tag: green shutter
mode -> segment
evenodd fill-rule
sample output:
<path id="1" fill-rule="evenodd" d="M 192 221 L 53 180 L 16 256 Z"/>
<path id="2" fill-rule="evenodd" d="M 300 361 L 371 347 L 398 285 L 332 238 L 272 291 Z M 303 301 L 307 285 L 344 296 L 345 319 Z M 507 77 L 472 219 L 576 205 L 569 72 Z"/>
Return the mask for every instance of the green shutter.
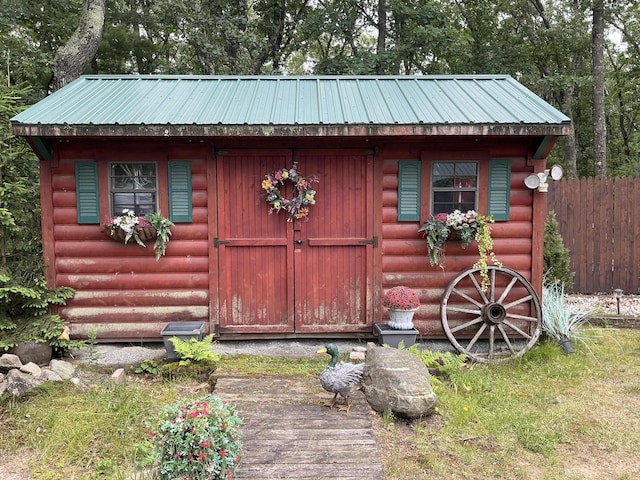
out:
<path id="1" fill-rule="evenodd" d="M 176 223 L 180 222 L 185 223 L 192 222 L 192 193 L 191 170 L 191 163 L 186 161 L 170 161 L 168 165 L 169 212 L 169 218 L 172 222 Z"/>
<path id="2" fill-rule="evenodd" d="M 98 165 L 94 162 L 76 162 L 75 168 L 76 180 L 76 192 L 77 222 L 80 224 L 100 224 L 100 219 L 99 192 L 98 185 Z"/>
<path id="3" fill-rule="evenodd" d="M 421 176 L 421 161 L 400 161 L 398 175 L 398 221 L 420 221 L 420 198 Z"/>
<path id="4" fill-rule="evenodd" d="M 510 185 L 511 163 L 509 160 L 491 160 L 489 166 L 489 184 L 488 207 L 488 214 L 492 215 L 495 221 L 509 221 L 510 193 Z"/>

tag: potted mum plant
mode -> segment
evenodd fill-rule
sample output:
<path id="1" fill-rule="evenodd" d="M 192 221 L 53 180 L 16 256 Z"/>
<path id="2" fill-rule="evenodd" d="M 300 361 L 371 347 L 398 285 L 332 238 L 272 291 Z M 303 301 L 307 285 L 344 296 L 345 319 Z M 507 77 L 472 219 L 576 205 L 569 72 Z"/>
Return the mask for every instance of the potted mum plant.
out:
<path id="1" fill-rule="evenodd" d="M 409 330 L 414 328 L 412 320 L 415 312 L 420 305 L 419 298 L 413 290 L 405 286 L 396 286 L 387 291 L 383 298 L 383 306 L 387 308 L 390 317 L 389 326 L 394 329 L 403 330 Z"/>
<path id="2" fill-rule="evenodd" d="M 162 409 L 156 419 L 152 436 L 154 443 L 154 455 L 157 467 L 156 480 L 194 479 L 231 480 L 238 469 L 242 444 L 240 440 L 240 427 L 242 422 L 233 408 L 222 402 L 217 396 L 207 395 L 196 399 L 183 399 Z"/>
<path id="3" fill-rule="evenodd" d="M 374 333 L 377 334 L 379 344 L 397 348 L 402 345 L 409 347 L 415 343 L 416 337 L 419 332 L 414 327 L 412 320 L 415 312 L 418 308 L 420 304 L 419 298 L 413 290 L 405 286 L 399 286 L 389 289 L 383 296 L 383 306 L 387 308 L 390 320 L 388 323 L 374 323 Z"/>
<path id="4" fill-rule="evenodd" d="M 423 233 L 426 240 L 429 259 L 432 266 L 439 265 L 444 271 L 445 251 L 446 240 L 460 240 L 462 248 L 466 248 L 472 241 L 476 240 L 479 256 L 478 261 L 474 264 L 474 268 L 479 268 L 482 279 L 481 287 L 485 292 L 489 284 L 488 273 L 488 258 L 491 257 L 494 264 L 501 266 L 493 250 L 493 242 L 490 225 L 493 221 L 492 217 L 478 214 L 475 210 L 470 210 L 464 213 L 459 210 L 455 210 L 450 214 L 442 213 L 430 217 L 428 221 L 423 224 L 418 231 Z"/>
<path id="5" fill-rule="evenodd" d="M 122 215 L 111 217 L 106 221 L 102 228 L 103 233 L 113 240 L 122 243 L 127 244 L 132 238 L 139 246 L 146 247 L 145 242 L 154 241 L 154 249 L 157 260 L 165 254 L 167 245 L 170 239 L 171 234 L 171 228 L 174 224 L 158 212 L 142 216 L 135 215 L 134 210 L 124 209 Z"/>

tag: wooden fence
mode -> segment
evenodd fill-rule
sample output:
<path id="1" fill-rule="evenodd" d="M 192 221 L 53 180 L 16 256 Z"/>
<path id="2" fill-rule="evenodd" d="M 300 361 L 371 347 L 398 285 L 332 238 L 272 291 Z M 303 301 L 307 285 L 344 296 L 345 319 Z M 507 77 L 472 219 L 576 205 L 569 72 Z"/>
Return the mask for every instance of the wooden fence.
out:
<path id="1" fill-rule="evenodd" d="M 571 266 L 575 273 L 573 293 L 610 293 L 618 287 L 628 294 L 640 294 L 640 178 L 618 178 L 612 179 L 590 178 L 580 178 L 551 183 L 548 195 L 548 210 L 555 210 L 561 234 L 565 245 L 570 250 Z"/>

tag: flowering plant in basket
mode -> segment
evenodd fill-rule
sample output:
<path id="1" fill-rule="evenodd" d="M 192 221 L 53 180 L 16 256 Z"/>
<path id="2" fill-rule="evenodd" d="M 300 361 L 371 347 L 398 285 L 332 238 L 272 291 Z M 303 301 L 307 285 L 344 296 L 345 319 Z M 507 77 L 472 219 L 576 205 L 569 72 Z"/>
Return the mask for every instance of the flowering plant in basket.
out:
<path id="1" fill-rule="evenodd" d="M 383 298 L 383 306 L 392 310 L 416 310 L 420 305 L 419 298 L 413 290 L 405 286 L 396 286 L 386 292 Z"/>
<path id="2" fill-rule="evenodd" d="M 108 218 L 102 227 L 103 232 L 112 239 L 127 244 L 132 238 L 140 246 L 145 247 L 145 242 L 155 240 L 154 249 L 157 261 L 165 253 L 167 244 L 171 235 L 171 227 L 175 225 L 168 219 L 163 217 L 160 212 L 141 216 L 136 215 L 133 210 L 124 209 L 121 215 Z"/>
<path id="3" fill-rule="evenodd" d="M 498 260 L 493 251 L 493 242 L 490 225 L 493 221 L 493 217 L 480 215 L 475 210 L 470 210 L 465 213 L 456 210 L 450 214 L 440 213 L 434 216 L 424 223 L 418 231 L 423 233 L 426 240 L 429 259 L 432 266 L 437 265 L 444 269 L 445 251 L 445 244 L 448 239 L 453 238 L 459 239 L 464 249 L 473 241 L 477 242 L 479 258 L 474 267 L 479 268 L 482 279 L 481 287 L 485 292 L 489 282 L 488 277 L 488 257 L 491 256 L 493 263 L 499 266 L 503 265 Z"/>
<path id="4" fill-rule="evenodd" d="M 152 435 L 154 442 L 154 456 L 158 465 L 156 480 L 194 479 L 205 480 L 231 480 L 238 469 L 242 444 L 239 438 L 239 428 L 242 422 L 233 409 L 215 396 L 208 395 L 195 399 L 184 399 L 168 406 L 160 411 L 155 425 L 156 429 Z"/>

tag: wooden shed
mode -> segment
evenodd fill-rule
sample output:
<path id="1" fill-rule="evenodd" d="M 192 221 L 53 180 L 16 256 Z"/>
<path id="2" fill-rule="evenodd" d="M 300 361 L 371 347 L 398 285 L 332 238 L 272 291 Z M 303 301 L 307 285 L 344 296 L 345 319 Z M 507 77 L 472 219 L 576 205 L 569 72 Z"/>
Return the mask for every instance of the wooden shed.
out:
<path id="1" fill-rule="evenodd" d="M 70 323 L 72 334 L 82 338 L 94 326 L 101 341 L 157 340 L 167 322 L 202 321 L 221 338 L 370 337 L 373 325 L 387 318 L 381 300 L 385 289 L 401 284 L 416 289 L 422 304 L 413 321 L 422 336 L 443 337 L 440 315 L 443 293 L 453 277 L 476 262 L 477 250 L 448 244 L 445 270 L 430 265 L 420 227 L 434 211 L 434 170 L 439 169 L 474 178 L 470 184 L 450 184 L 451 208 L 471 207 L 496 219 L 492 229 L 496 253 L 503 264 L 525 276 L 539 293 L 542 280 L 543 227 L 546 211 L 544 194 L 526 187 L 523 179 L 546 168 L 546 158 L 557 137 L 568 133 L 571 120 L 508 76 L 478 75 L 470 76 L 83 76 L 12 119 L 13 133 L 26 138 L 40 159 L 43 243 L 48 285 L 73 287 L 77 293 L 59 313 Z M 156 261 L 152 248 L 114 242 L 101 233 L 101 225 L 124 206 L 144 211 L 159 210 L 176 224 L 165 255 Z M 271 213 L 262 183 L 268 173 L 294 167 L 301 176 L 317 178 L 315 200 L 304 219 L 289 221 L 285 212 Z"/>

